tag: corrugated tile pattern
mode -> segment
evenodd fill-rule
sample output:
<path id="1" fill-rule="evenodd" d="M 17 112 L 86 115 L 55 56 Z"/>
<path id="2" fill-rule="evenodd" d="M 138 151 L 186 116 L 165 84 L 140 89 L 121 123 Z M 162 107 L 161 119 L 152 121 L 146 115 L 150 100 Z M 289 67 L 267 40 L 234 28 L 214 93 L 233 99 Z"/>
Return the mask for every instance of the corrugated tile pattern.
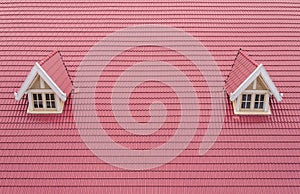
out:
<path id="1" fill-rule="evenodd" d="M 73 87 L 67 71 L 59 52 L 57 51 L 55 51 L 53 52 L 40 62 L 40 65 L 56 84 L 66 95 L 68 97 L 71 92 Z"/>
<path id="2" fill-rule="evenodd" d="M 299 193 L 300 181 L 300 160 L 299 156 L 300 144 L 300 105 L 299 101 L 300 95 L 300 2 L 295 0 L 279 1 L 254 1 L 246 0 L 180 1 L 168 0 L 147 2 L 111 0 L 111 1 L 30 1 L 1 2 L 0 23 L 0 126 L 0 185 L 1 193 L 79 192 L 96 193 L 162 193 Z M 147 148 L 159 145 L 173 134 L 178 121 L 179 108 L 174 93 L 158 83 L 149 83 L 137 89 L 132 98 L 140 98 L 133 113 L 137 115 L 140 122 L 146 121 L 149 115 L 147 111 L 135 112 L 148 108 L 149 99 L 160 99 L 174 110 L 166 125 L 153 135 L 142 137 L 125 134 L 113 121 L 112 115 L 104 110 L 108 107 L 107 100 L 111 92 L 110 82 L 115 80 L 123 69 L 137 61 L 148 59 L 162 60 L 182 68 L 183 72 L 195 83 L 195 89 L 201 99 L 201 108 L 202 114 L 198 132 L 188 148 L 178 157 L 162 167 L 144 171 L 130 171 L 116 168 L 95 157 L 82 141 L 74 123 L 72 108 L 72 102 L 76 101 L 71 94 L 61 115 L 26 115 L 27 103 L 26 97 L 18 102 L 14 100 L 13 92 L 18 90 L 34 63 L 42 59 L 55 49 L 60 51 L 71 80 L 74 80 L 78 66 L 90 47 L 114 31 L 137 24 L 162 24 L 182 29 L 203 43 L 212 54 L 220 69 L 225 80 L 230 72 L 239 48 L 247 51 L 252 59 L 264 65 L 284 98 L 280 104 L 271 98 L 272 116 L 234 116 L 230 100 L 226 99 L 226 116 L 221 133 L 213 147 L 203 156 L 198 156 L 198 149 L 209 120 L 211 105 L 206 83 L 190 61 L 171 51 L 159 49 L 135 48 L 116 58 L 109 67 L 99 82 L 96 92 L 96 100 L 98 112 L 109 134 L 114 140 L 131 148 Z M 151 93 L 142 93 L 146 88 L 150 88 Z M 93 77 L 95 69 L 91 69 L 88 73 Z M 159 95 L 160 91 L 164 91 L 167 95 Z"/>
<path id="3" fill-rule="evenodd" d="M 249 58 L 249 57 L 244 51 L 240 50 L 237 55 L 232 67 L 232 69 L 225 83 L 225 88 L 227 92 L 228 96 L 229 95 L 235 91 L 250 75 L 258 66 L 258 64 Z"/>

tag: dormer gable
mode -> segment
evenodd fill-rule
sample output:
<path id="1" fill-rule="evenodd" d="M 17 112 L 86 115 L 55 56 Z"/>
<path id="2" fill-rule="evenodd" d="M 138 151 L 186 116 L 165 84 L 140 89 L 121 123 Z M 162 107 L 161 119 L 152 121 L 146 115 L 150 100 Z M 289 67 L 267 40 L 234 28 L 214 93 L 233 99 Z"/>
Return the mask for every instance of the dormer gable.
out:
<path id="1" fill-rule="evenodd" d="M 25 80 L 20 88 L 18 92 L 15 92 L 15 99 L 20 100 L 26 93 L 28 96 L 28 101 L 29 103 L 27 113 L 60 113 L 63 111 L 64 103 L 71 92 L 72 88 L 72 84 L 62 60 L 59 51 L 55 51 L 40 62 L 36 62 Z"/>
<path id="2" fill-rule="evenodd" d="M 258 64 L 249 57 L 244 51 L 240 50 L 236 58 L 231 71 L 225 84 L 225 88 L 232 102 L 234 111 L 235 114 L 246 115 L 266 115 L 271 114 L 269 103 L 269 98 L 273 95 L 278 102 L 282 101 L 282 96 L 279 92 L 266 70 L 262 64 Z"/>

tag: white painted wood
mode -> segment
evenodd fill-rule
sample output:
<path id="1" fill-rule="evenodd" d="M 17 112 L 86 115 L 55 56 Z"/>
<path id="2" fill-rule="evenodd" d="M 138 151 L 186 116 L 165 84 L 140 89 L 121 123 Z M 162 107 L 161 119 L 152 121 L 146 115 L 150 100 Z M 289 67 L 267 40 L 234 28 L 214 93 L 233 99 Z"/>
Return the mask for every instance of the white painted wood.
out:
<path id="1" fill-rule="evenodd" d="M 34 107 L 33 102 L 32 94 L 30 91 L 28 94 L 29 108 L 30 111 L 33 111 Z"/>
<path id="2" fill-rule="evenodd" d="M 253 83 L 253 90 L 255 90 L 257 86 L 257 78 L 256 78 Z"/>
<path id="3" fill-rule="evenodd" d="M 263 79 L 267 85 L 268 87 L 271 91 L 278 102 L 282 101 L 282 97 L 279 92 L 275 85 L 269 76 L 265 68 L 262 66 L 261 70 L 261 74 Z"/>
<path id="4" fill-rule="evenodd" d="M 40 75 L 42 81 L 43 79 L 49 86 L 58 96 L 63 102 L 66 101 L 66 94 L 62 91 L 61 90 L 48 75 L 39 64 L 37 61 L 35 65 L 32 69 L 19 90 L 19 91 L 14 93 L 15 97 L 16 100 L 20 100 L 28 89 L 30 85 L 35 78 L 37 74 Z"/>
<path id="5" fill-rule="evenodd" d="M 44 89 L 45 87 L 45 83 L 43 79 L 41 77 L 40 80 L 40 88 Z"/>
<path id="6" fill-rule="evenodd" d="M 253 112 L 254 108 L 255 96 L 255 93 L 252 93 L 251 96 L 250 110 L 252 110 Z"/>
<path id="7" fill-rule="evenodd" d="M 236 100 L 235 114 L 240 112 L 244 112 L 242 113 L 245 114 L 253 112 L 258 112 L 260 114 L 262 112 L 269 112 L 269 97 L 270 95 L 268 91 L 263 90 L 258 93 L 256 91 L 258 90 L 247 90 L 240 95 L 238 97 Z M 263 109 L 256 109 L 254 108 L 255 100 L 255 95 L 258 94 L 264 94 L 265 96 L 264 104 Z M 244 94 L 251 94 L 251 100 L 250 109 L 241 109 L 242 95 Z"/>
<path id="8" fill-rule="evenodd" d="M 28 91 L 28 92 L 35 93 L 54 93 L 54 91 L 50 89 L 31 89 L 29 90 Z"/>
<path id="9" fill-rule="evenodd" d="M 249 94 L 253 93 L 260 94 L 266 94 L 270 92 L 267 90 L 246 90 L 242 93 L 245 94 L 245 93 Z"/>
<path id="10" fill-rule="evenodd" d="M 258 66 L 250 75 L 236 90 L 237 91 L 235 91 L 231 94 L 230 99 L 232 101 L 236 99 L 252 82 L 258 77 L 260 72 L 259 72 L 262 66 L 262 64 Z"/>
<path id="11" fill-rule="evenodd" d="M 61 105 L 59 104 L 61 104 L 58 96 L 56 94 L 54 95 L 56 108 L 57 111 L 61 111 Z"/>
<path id="12" fill-rule="evenodd" d="M 266 84 L 269 89 L 273 94 L 276 99 L 276 100 L 280 102 L 282 99 L 282 95 L 281 95 L 266 71 L 262 64 L 260 64 L 250 75 L 230 96 L 230 100 L 233 101 L 243 92 L 244 92 L 247 87 L 260 75 Z"/>
<path id="13" fill-rule="evenodd" d="M 241 95 L 239 95 L 237 99 L 237 102 L 236 107 L 237 111 L 240 111 L 241 105 Z"/>
<path id="14" fill-rule="evenodd" d="M 265 97 L 264 106 L 264 110 L 267 111 L 269 110 L 269 94 L 266 94 Z"/>
<path id="15" fill-rule="evenodd" d="M 45 93 L 42 93 L 43 109 L 46 110 L 47 109 L 46 104 L 46 98 Z"/>
<path id="16" fill-rule="evenodd" d="M 48 75 L 39 64 L 37 61 L 36 64 L 37 68 L 38 66 L 37 71 L 42 78 L 49 86 L 59 97 L 62 101 L 66 101 L 66 94 L 62 91 L 61 90 L 56 84 Z"/>
<path id="17" fill-rule="evenodd" d="M 34 80 L 37 73 L 37 68 L 35 65 L 31 70 L 24 82 L 22 84 L 19 90 L 20 91 L 13 93 L 15 94 L 15 98 L 16 100 L 20 100 L 23 96 L 26 91 L 29 87 L 33 80 Z"/>

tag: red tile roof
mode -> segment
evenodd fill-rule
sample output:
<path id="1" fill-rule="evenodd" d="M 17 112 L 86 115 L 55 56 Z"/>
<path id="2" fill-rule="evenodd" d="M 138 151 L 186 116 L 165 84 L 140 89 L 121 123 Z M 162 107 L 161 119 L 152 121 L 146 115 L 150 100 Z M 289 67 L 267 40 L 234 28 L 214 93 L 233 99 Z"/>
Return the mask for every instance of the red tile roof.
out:
<path id="1" fill-rule="evenodd" d="M 71 92 L 73 87 L 67 71 L 60 54 L 59 51 L 55 51 L 50 54 L 44 59 L 39 63 L 43 69 L 44 69 L 47 74 L 54 82 L 68 97 Z"/>
<path id="2" fill-rule="evenodd" d="M 300 181 L 299 177 L 300 167 L 299 147 L 300 125 L 300 59 L 299 16 L 300 6 L 297 0 L 275 1 L 252 1 L 248 0 L 234 1 L 178 1 L 167 0 L 150 2 L 134 1 L 130 2 L 120 1 L 27 1 L 4 2 L 0 4 L 0 49 L 0 155 L 0 165 L 1 193 L 25 193 L 54 192 L 71 193 L 75 192 L 120 193 L 235 193 L 299 193 Z M 198 156 L 199 146 L 210 119 L 211 107 L 207 84 L 201 74 L 190 61 L 173 51 L 156 48 L 137 48 L 129 50 L 116 57 L 99 79 L 95 96 L 99 119 L 112 139 L 124 146 L 139 149 L 148 149 L 160 145 L 174 134 L 180 119 L 177 115 L 180 111 L 176 96 L 168 87 L 155 82 L 137 88 L 138 93 L 133 93 L 133 113 L 137 121 L 144 122 L 149 119 L 149 104 L 151 99 L 161 100 L 171 111 L 161 129 L 149 136 L 141 136 L 129 134 L 118 125 L 110 110 L 110 99 L 113 83 L 121 72 L 137 61 L 150 60 L 162 60 L 180 68 L 189 78 L 194 85 L 200 99 L 201 115 L 201 122 L 192 142 L 179 156 L 167 164 L 150 170 L 131 171 L 114 167 L 97 158 L 82 141 L 74 121 L 72 106 L 76 101 L 72 92 L 61 115 L 26 115 L 27 103 L 26 97 L 16 103 L 13 94 L 21 85 L 34 63 L 56 48 L 60 51 L 71 80 L 75 78 L 78 67 L 87 51 L 97 42 L 113 32 L 129 26 L 147 23 L 163 24 L 181 29 L 189 33 L 201 42 L 210 51 L 218 65 L 225 80 L 230 72 L 238 49 L 243 48 L 255 61 L 262 62 L 278 88 L 284 95 L 284 100 L 278 104 L 272 97 L 270 104 L 272 111 L 272 116 L 234 116 L 230 99 L 225 99 L 226 116 L 221 133 L 212 148 L 203 156 Z M 86 71 L 92 78 L 99 69 L 92 68 Z M 92 98 L 86 98 L 86 103 L 90 103 Z M 82 115 L 90 110 L 82 109 Z M 87 128 L 92 123 L 86 122 Z M 190 93 L 186 92 L 187 99 Z"/>
<path id="3" fill-rule="evenodd" d="M 225 82 L 225 88 L 227 92 L 228 96 L 229 95 L 235 91 L 250 75 L 258 66 L 258 64 L 249 57 L 244 51 L 240 50 L 239 51 L 234 61 L 231 72 L 230 72 L 228 77 L 226 81 Z"/>

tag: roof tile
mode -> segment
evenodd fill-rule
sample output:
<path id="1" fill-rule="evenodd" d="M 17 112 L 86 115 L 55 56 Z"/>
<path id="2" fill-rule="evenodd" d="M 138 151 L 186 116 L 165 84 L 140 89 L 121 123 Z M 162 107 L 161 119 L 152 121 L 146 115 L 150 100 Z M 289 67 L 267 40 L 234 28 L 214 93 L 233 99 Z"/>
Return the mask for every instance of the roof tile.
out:
<path id="1" fill-rule="evenodd" d="M 176 194 L 201 193 L 299 193 L 300 181 L 299 177 L 300 167 L 299 147 L 300 125 L 300 88 L 299 35 L 300 5 L 298 0 L 272 1 L 253 1 L 249 0 L 229 1 L 212 0 L 208 1 L 191 0 L 187 1 L 166 0 L 162 1 L 62 1 L 7 1 L 0 4 L 0 127 L 0 165 L 1 193 L 109 193 L 113 194 L 150 193 L 172 193 Z M 177 60 L 181 56 L 175 55 L 173 51 L 136 49 L 126 53 L 111 64 L 111 69 L 105 73 L 112 75 L 99 80 L 96 93 L 96 100 L 98 112 L 106 122 L 106 131 L 119 141 L 122 146 L 148 147 L 158 139 L 162 140 L 166 137 L 172 137 L 170 132 L 179 117 L 169 118 L 170 123 L 162 127 L 160 136 L 139 137 L 125 133 L 109 112 L 112 84 L 121 72 L 135 61 L 143 59 L 165 61 L 182 68 L 193 83 L 200 99 L 201 111 L 201 122 L 192 143 L 176 159 L 165 165 L 148 171 L 132 171 L 116 168 L 97 158 L 82 141 L 74 122 L 72 106 L 77 100 L 71 92 L 61 115 L 26 115 L 27 99 L 23 98 L 18 103 L 14 99 L 13 93 L 19 87 L 34 63 L 53 50 L 60 49 L 61 57 L 56 53 L 47 60 L 63 60 L 71 79 L 75 78 L 77 69 L 84 56 L 94 44 L 115 31 L 127 27 L 146 23 L 163 24 L 181 29 L 189 33 L 197 39 L 211 52 L 225 79 L 230 72 L 234 74 L 227 79 L 226 86 L 228 93 L 232 92 L 255 66 L 251 61 L 240 52 L 236 57 L 236 51 L 241 47 L 251 54 L 251 58 L 263 63 L 281 91 L 284 92 L 284 100 L 279 104 L 271 97 L 272 115 L 263 117 L 251 116 L 234 116 L 230 100 L 225 98 L 226 108 L 226 116 L 221 133 L 213 147 L 203 156 L 198 156 L 199 145 L 205 133 L 210 114 L 209 97 L 201 75 L 196 75 L 193 66 L 188 60 L 172 61 L 172 57 Z M 136 96 L 136 102 L 148 102 L 151 96 L 169 103 L 177 99 L 160 92 L 164 88 L 154 87 L 159 93 L 149 95 L 145 93 Z M 64 76 L 53 76 L 66 93 L 70 91 L 69 87 L 64 85 Z M 144 103 L 135 113 L 143 117 L 148 116 Z M 59 72 L 62 66 L 51 69 L 53 65 L 49 64 L 49 74 Z M 91 67 L 89 75 L 93 76 L 98 69 Z M 82 116 L 90 109 L 83 105 Z M 231 66 L 235 61 L 237 70 L 231 71 Z M 90 103 L 93 96 L 87 96 L 86 103 Z M 87 82 L 82 86 L 87 87 Z"/>
<path id="2" fill-rule="evenodd" d="M 254 61 L 244 52 L 246 51 L 239 50 L 239 51 L 232 66 L 232 69 L 225 83 L 225 88 L 228 94 L 229 95 L 235 91 L 250 75 L 258 66 L 258 64 Z"/>
<path id="3" fill-rule="evenodd" d="M 67 95 L 68 97 L 71 92 L 73 87 L 67 71 L 60 54 L 59 51 L 54 51 L 44 59 L 41 61 L 40 62 L 41 67 L 43 68 L 48 75 L 65 94 L 66 92 L 66 97 Z"/>

